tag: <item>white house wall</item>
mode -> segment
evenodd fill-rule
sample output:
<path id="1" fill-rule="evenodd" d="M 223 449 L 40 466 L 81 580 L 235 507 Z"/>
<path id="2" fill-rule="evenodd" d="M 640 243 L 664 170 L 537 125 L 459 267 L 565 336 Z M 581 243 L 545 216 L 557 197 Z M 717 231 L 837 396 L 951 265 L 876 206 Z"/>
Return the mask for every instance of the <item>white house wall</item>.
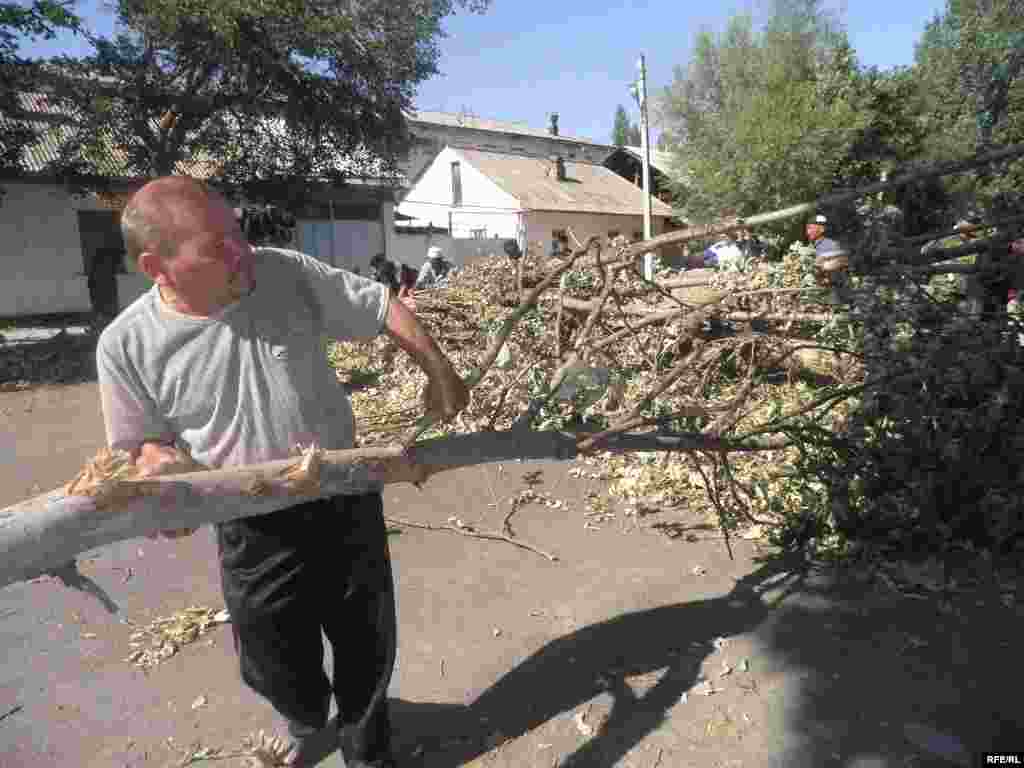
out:
<path id="1" fill-rule="evenodd" d="M 3 186 L 6 193 L 0 201 L 0 245 L 3 262 L 0 284 L 0 316 L 7 316 L 92 311 L 81 249 L 75 201 L 64 188 L 53 185 L 11 183 L 4 181 Z"/>
<path id="2" fill-rule="evenodd" d="M 475 231 L 481 231 L 484 237 L 515 238 L 517 235 L 519 204 L 516 198 L 504 191 L 463 159 L 454 149 L 447 148 L 438 155 L 415 184 L 398 207 L 400 213 L 413 217 L 420 226 L 428 222 L 436 227 L 447 229 L 451 227 L 453 236 L 458 238 L 471 237 Z M 462 194 L 462 206 L 452 206 L 451 162 L 460 161 L 460 175 Z"/>
<path id="3" fill-rule="evenodd" d="M 394 247 L 387 257 L 398 264 L 404 264 L 418 271 L 425 261 L 428 248 L 432 246 L 437 246 L 442 248 L 448 260 L 455 262 L 452 245 L 453 239 L 444 234 L 403 233 L 399 227 L 393 241 Z"/>
<path id="4" fill-rule="evenodd" d="M 642 216 L 638 215 L 599 214 L 564 212 L 530 211 L 525 216 L 528 247 L 546 254 L 550 250 L 553 233 L 557 230 L 565 230 L 571 228 L 574 235 L 582 242 L 595 235 L 607 239 L 610 232 L 616 232 L 630 240 L 642 238 L 643 226 Z M 652 234 L 657 235 L 665 231 L 665 218 L 654 216 L 652 220 Z M 640 233 L 640 238 L 634 238 L 634 233 Z"/>

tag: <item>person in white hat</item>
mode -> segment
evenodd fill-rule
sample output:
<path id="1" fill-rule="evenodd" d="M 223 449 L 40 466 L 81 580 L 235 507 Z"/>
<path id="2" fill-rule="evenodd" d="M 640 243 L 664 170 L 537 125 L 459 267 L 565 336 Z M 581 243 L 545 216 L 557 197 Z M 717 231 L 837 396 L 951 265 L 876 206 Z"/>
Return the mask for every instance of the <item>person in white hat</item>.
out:
<path id="1" fill-rule="evenodd" d="M 820 284 L 830 286 L 829 303 L 838 304 L 847 302 L 851 299 L 848 280 L 845 273 L 848 265 L 847 251 L 835 240 L 825 236 L 828 223 L 827 216 L 819 213 L 806 224 L 805 231 L 808 239 L 816 250 L 815 269 Z"/>
<path id="2" fill-rule="evenodd" d="M 418 290 L 435 286 L 451 272 L 452 267 L 451 263 L 445 260 L 442 249 L 437 246 L 431 246 L 428 250 L 426 261 L 421 268 L 414 287 Z"/>
<path id="3" fill-rule="evenodd" d="M 815 247 L 816 255 L 820 258 L 827 258 L 831 255 L 843 251 L 843 248 L 834 240 L 826 237 L 826 233 L 828 222 L 827 216 L 818 213 L 812 220 L 808 222 L 805 228 L 805 232 L 810 243 Z"/>

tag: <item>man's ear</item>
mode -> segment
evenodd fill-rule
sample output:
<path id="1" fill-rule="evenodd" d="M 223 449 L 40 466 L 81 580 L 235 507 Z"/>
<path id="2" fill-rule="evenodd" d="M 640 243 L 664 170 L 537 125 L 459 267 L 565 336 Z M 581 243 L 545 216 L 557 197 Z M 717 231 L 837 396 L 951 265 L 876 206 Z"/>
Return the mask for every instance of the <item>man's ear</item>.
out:
<path id="1" fill-rule="evenodd" d="M 158 285 L 166 285 L 166 278 L 160 257 L 155 253 L 148 251 L 144 251 L 139 255 L 138 262 L 139 270 L 151 280 Z"/>

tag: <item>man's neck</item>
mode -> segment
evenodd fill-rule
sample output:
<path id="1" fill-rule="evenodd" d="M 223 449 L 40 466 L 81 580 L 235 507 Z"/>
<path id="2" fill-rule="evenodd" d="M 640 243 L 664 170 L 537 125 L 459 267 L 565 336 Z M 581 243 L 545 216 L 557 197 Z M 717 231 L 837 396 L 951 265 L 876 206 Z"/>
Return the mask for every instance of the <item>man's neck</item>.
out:
<path id="1" fill-rule="evenodd" d="M 186 301 L 169 288 L 158 286 L 160 298 L 168 307 L 181 314 L 201 318 L 208 318 L 216 315 L 228 306 L 227 302 L 221 305 L 215 302 L 207 305 L 199 305 Z"/>

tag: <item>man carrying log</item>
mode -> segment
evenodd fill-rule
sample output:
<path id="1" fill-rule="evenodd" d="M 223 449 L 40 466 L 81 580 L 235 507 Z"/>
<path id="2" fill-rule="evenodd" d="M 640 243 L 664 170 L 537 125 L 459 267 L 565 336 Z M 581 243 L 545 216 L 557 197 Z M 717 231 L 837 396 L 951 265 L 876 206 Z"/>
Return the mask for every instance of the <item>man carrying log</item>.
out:
<path id="1" fill-rule="evenodd" d="M 110 324 L 98 340 L 97 368 L 109 447 L 127 450 L 146 476 L 188 469 L 189 457 L 209 468 L 257 463 L 290 457 L 296 444 L 339 449 L 353 447 L 355 424 L 348 398 L 326 359 L 323 338 L 371 339 L 383 330 L 427 372 L 426 408 L 439 417 L 451 418 L 469 402 L 466 386 L 429 335 L 387 287 L 290 250 L 250 247 L 225 199 L 200 183 L 180 176 L 151 181 L 134 195 L 123 212 L 122 227 L 128 256 L 155 284 Z M 290 756 L 293 766 L 312 765 L 340 745 L 349 766 L 392 766 L 387 691 L 395 660 L 396 626 L 392 575 L 380 493 L 317 500 L 265 515 L 236 519 L 216 526 L 224 596 L 230 614 L 243 679 L 286 718 L 295 746 Z M 321 628 L 333 645 L 334 682 L 324 674 Z M 332 692 L 339 708 L 338 730 L 326 724 Z M 165 534 L 186 535 L 195 529 Z"/>

